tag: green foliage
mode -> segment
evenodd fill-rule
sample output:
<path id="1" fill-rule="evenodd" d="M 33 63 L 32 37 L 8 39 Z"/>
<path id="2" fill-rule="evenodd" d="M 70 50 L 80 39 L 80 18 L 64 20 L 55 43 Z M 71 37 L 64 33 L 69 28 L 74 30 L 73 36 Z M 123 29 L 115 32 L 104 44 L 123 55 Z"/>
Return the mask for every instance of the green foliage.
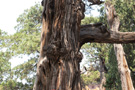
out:
<path id="1" fill-rule="evenodd" d="M 120 75 L 119 75 L 118 71 L 118 67 L 116 58 L 114 50 L 112 46 L 109 48 L 111 49 L 109 53 L 108 64 L 107 65 L 109 69 L 108 68 L 108 73 L 106 75 L 106 86 L 105 84 L 106 90 L 122 90 L 121 87 Z"/>
<path id="2" fill-rule="evenodd" d="M 0 58 L 0 84 L 4 79 L 4 78 L 8 77 L 11 69 L 11 63 L 9 62 L 10 54 L 9 52 L 0 52 L 0 56 L 3 56 L 1 57 Z"/>
<path id="3" fill-rule="evenodd" d="M 120 0 L 115 0 L 115 5 L 116 11 L 119 16 L 121 24 L 120 30 L 125 31 L 134 31 L 135 27 L 135 24 L 134 26 L 135 22 L 135 6 L 134 8 L 135 3 L 134 0 L 124 0 L 126 1 Z"/>
<path id="4" fill-rule="evenodd" d="M 42 8 L 40 4 L 36 4 L 36 5 L 31 7 L 31 8 L 24 11 L 24 13 L 19 16 L 17 20 L 18 23 L 17 26 L 15 26 L 16 33 L 12 35 L 7 35 L 7 33 L 1 31 L 0 29 L 0 51 L 1 49 L 0 56 L 0 66 L 1 64 L 0 71 L 0 90 L 32 90 L 33 85 L 35 77 L 36 67 L 36 63 L 39 57 L 39 50 L 40 38 L 41 26 L 42 12 Z M 29 57 L 28 61 L 11 69 L 11 65 L 9 61 L 12 57 L 19 56 L 24 56 L 22 55 L 26 55 Z M 19 62 L 18 60 L 17 62 Z M 19 82 L 20 81 L 22 82 Z"/>
<path id="5" fill-rule="evenodd" d="M 84 74 L 81 75 L 82 78 L 85 85 L 94 84 L 98 84 L 100 76 L 100 72 L 96 70 L 97 71 L 88 71 L 88 73 Z"/>
<path id="6" fill-rule="evenodd" d="M 0 86 L 0 90 L 32 90 L 32 85 L 24 84 L 22 82 L 18 82 L 14 80 L 10 80 L 12 79 L 9 80 L 6 82 L 1 83 Z"/>
<path id="7" fill-rule="evenodd" d="M 21 14 L 17 20 L 18 23 L 16 27 L 15 28 L 17 32 L 13 35 L 10 36 L 11 40 L 10 43 L 13 43 L 10 46 L 10 48 L 14 54 L 15 55 L 24 54 L 28 54 L 29 56 L 32 52 L 32 54 L 37 53 L 37 51 L 39 51 L 40 38 L 41 24 L 41 17 L 42 9 L 40 5 L 38 4 L 36 4 L 36 5 L 32 7 L 29 9 L 25 10 L 23 14 Z"/>
<path id="8" fill-rule="evenodd" d="M 11 90 L 15 89 L 16 83 L 16 82 L 12 80 L 9 80 L 6 82 L 1 83 L 0 88 L 0 90 Z"/>
<path id="9" fill-rule="evenodd" d="M 15 77 L 14 79 L 18 80 L 17 79 L 20 79 L 20 80 L 26 79 L 27 82 L 29 82 L 29 83 L 31 82 L 34 81 L 31 79 L 31 77 L 33 77 L 35 75 L 35 72 L 36 72 L 36 68 L 34 67 L 34 64 L 35 64 L 35 58 L 37 60 L 37 58 L 34 57 L 34 58 L 32 58 L 29 61 L 15 67 L 12 70 L 14 72 L 14 77 Z M 22 73 L 20 74 L 20 73 Z M 30 79 L 29 79 L 30 78 Z"/>
<path id="10" fill-rule="evenodd" d="M 9 75 L 10 77 L 9 73 L 10 75 L 11 66 L 11 62 L 10 64 L 9 60 L 11 57 L 11 53 L 10 53 L 8 49 L 7 51 L 7 47 L 6 42 L 8 42 L 8 37 L 7 33 L 3 31 L 0 29 L 0 85 L 4 79 L 5 80 Z"/>
<path id="11" fill-rule="evenodd" d="M 81 22 L 82 25 L 85 25 L 94 23 L 98 23 L 99 22 L 99 18 L 93 17 L 85 17 Z"/>
<path id="12" fill-rule="evenodd" d="M 105 59 L 105 63 L 108 63 L 108 57 L 110 46 L 109 44 L 105 44 L 91 43 L 91 44 L 89 43 L 84 45 L 83 44 L 82 51 L 86 54 L 88 61 L 86 63 L 88 66 L 88 68 L 92 68 L 92 65 L 94 69 L 87 71 L 87 74 L 82 75 L 82 79 L 84 80 L 84 84 L 88 85 L 89 84 L 94 84 L 92 83 L 96 84 L 100 83 L 100 70 L 101 72 L 100 63 L 100 59 L 101 57 Z"/>

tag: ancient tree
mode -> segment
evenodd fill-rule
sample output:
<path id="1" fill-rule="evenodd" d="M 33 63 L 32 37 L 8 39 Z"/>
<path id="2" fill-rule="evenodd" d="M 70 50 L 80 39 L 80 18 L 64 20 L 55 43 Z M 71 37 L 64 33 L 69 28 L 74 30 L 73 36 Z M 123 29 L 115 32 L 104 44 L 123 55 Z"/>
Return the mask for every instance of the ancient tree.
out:
<path id="1" fill-rule="evenodd" d="M 43 21 L 42 30 L 41 37 L 42 35 L 41 42 L 40 59 L 38 64 L 37 67 L 37 76 L 34 87 L 34 90 L 81 90 L 80 75 L 80 68 L 79 64 L 82 58 L 82 55 L 79 50 L 80 48 L 79 38 L 80 34 L 80 25 L 81 21 L 84 17 L 84 3 L 80 0 L 44 0 L 43 3 L 44 8 L 43 13 Z"/>
<path id="2" fill-rule="evenodd" d="M 82 0 L 43 0 L 42 3 L 43 7 L 44 7 L 42 15 L 43 15 L 42 22 L 41 44 L 40 51 L 40 57 L 39 61 L 37 65 L 37 73 L 35 83 L 33 89 L 34 90 L 80 90 L 82 89 L 81 85 L 80 74 L 80 63 L 82 59 L 82 55 L 80 51 L 81 46 L 85 43 L 88 42 L 109 43 L 134 43 L 135 41 L 135 33 L 127 32 L 120 32 L 112 29 L 117 29 L 113 26 L 116 25 L 115 19 L 113 19 L 111 24 L 109 23 L 110 28 L 108 31 L 107 27 L 100 23 L 81 26 L 81 21 L 84 17 L 85 6 Z M 99 0 L 87 0 L 93 4 L 99 4 L 104 3 Z M 125 90 L 134 90 L 132 89 L 122 89 Z M 126 77 L 131 77 L 128 73 L 129 76 Z M 111 6 L 111 10 L 113 9 Z M 109 18 L 108 21 L 110 20 Z"/>

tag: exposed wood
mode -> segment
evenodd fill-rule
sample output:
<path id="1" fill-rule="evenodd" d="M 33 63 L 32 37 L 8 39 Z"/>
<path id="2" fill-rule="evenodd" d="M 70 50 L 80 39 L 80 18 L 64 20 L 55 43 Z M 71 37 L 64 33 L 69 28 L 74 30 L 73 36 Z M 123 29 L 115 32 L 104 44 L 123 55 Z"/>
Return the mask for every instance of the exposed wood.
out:
<path id="1" fill-rule="evenodd" d="M 80 31 L 80 42 L 82 46 L 83 44 L 88 42 L 103 43 L 135 43 L 135 32 L 123 32 L 117 31 L 107 30 L 107 27 L 103 25 L 98 25 L 100 26 L 90 24 L 88 25 L 82 25 Z"/>
<path id="2" fill-rule="evenodd" d="M 129 70 L 128 66 L 124 52 L 123 47 L 121 44 L 114 44 L 114 48 L 117 60 L 118 66 L 118 70 L 120 74 L 121 80 L 121 84 L 122 90 L 134 90 L 133 84 L 132 81 L 130 74 L 130 70 Z M 118 32 L 120 23 L 119 18 L 116 14 L 116 12 L 113 5 L 111 5 L 109 1 L 105 3 L 106 10 L 107 18 L 110 29 L 111 30 L 117 32 Z"/>
<path id="3" fill-rule="evenodd" d="M 130 68 L 129 70 L 128 66 L 125 55 L 123 48 L 121 44 L 114 44 L 114 48 L 116 56 L 117 56 L 118 68 L 120 74 L 121 80 L 122 90 L 134 90 L 133 84 L 132 81 L 130 74 Z"/>
<path id="4" fill-rule="evenodd" d="M 81 85 L 80 72 L 80 63 L 82 59 L 82 55 L 80 51 L 79 42 L 80 25 L 81 21 L 84 17 L 84 12 L 85 8 L 84 3 L 80 0 L 43 0 L 42 4 L 44 8 L 43 11 L 43 18 L 42 27 L 41 40 L 40 53 L 40 57 L 39 61 L 37 65 L 37 71 L 36 80 L 34 85 L 33 90 L 80 90 L 82 89 Z"/>

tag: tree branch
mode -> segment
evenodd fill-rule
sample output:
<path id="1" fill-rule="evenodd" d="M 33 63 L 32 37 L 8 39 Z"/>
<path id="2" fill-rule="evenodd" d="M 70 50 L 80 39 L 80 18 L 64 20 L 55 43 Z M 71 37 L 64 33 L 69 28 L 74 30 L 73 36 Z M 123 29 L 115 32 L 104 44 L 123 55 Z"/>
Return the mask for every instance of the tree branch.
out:
<path id="1" fill-rule="evenodd" d="M 104 3 L 104 1 L 98 0 L 89 0 L 87 1 L 93 3 L 89 5 L 91 6 L 92 5 L 99 5 L 103 3 Z"/>
<path id="2" fill-rule="evenodd" d="M 121 32 L 117 31 L 107 30 L 107 27 L 102 25 L 97 26 L 94 24 L 95 25 L 91 24 L 90 24 L 88 25 L 82 25 L 80 31 L 80 43 L 81 47 L 84 43 L 90 42 L 101 43 L 135 43 L 135 32 Z"/>

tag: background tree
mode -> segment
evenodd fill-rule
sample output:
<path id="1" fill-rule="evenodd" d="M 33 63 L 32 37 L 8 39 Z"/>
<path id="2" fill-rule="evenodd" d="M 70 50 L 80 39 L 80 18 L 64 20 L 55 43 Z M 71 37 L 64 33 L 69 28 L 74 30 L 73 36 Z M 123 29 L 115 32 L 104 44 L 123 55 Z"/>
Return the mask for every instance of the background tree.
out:
<path id="1" fill-rule="evenodd" d="M 0 29 L 0 57 L 1 55 L 0 60 L 0 67 L 1 65 L 0 70 L 0 84 L 4 81 L 8 79 L 6 78 L 10 76 L 11 67 L 11 63 L 9 61 L 10 57 L 11 59 L 11 54 L 9 50 L 8 51 L 6 42 L 9 42 L 8 38 L 7 33 L 3 31 Z"/>
<path id="2" fill-rule="evenodd" d="M 41 18 L 42 8 L 40 4 L 38 3 L 37 3 L 29 9 L 25 10 L 24 13 L 19 16 L 17 20 L 18 23 L 17 26 L 15 26 L 16 33 L 12 35 L 8 35 L 4 32 L 1 31 L 1 35 L 0 40 L 1 44 L 1 50 L 2 52 L 0 53 L 1 59 L 0 59 L 2 66 L 0 70 L 1 70 L 1 75 L 3 76 L 0 76 L 1 80 L 0 86 L 1 88 L 0 90 L 19 90 L 17 89 L 24 90 L 32 90 L 33 86 L 36 69 L 36 64 L 39 57 L 39 44 L 40 40 L 41 24 Z M 24 58 L 24 55 L 30 58 L 25 62 L 13 68 L 11 68 L 11 63 L 8 61 L 13 57 L 20 57 L 20 60 L 23 56 Z M 16 62 L 20 62 L 19 60 Z M 6 49 L 6 53 L 5 51 Z"/>
<path id="3" fill-rule="evenodd" d="M 109 47 L 112 49 L 109 50 L 108 61 L 106 64 L 106 65 L 108 68 L 108 73 L 106 75 L 106 82 L 105 86 L 107 90 L 122 90 L 121 87 L 120 75 L 119 75 L 117 62 L 114 50 L 112 45 Z"/>

